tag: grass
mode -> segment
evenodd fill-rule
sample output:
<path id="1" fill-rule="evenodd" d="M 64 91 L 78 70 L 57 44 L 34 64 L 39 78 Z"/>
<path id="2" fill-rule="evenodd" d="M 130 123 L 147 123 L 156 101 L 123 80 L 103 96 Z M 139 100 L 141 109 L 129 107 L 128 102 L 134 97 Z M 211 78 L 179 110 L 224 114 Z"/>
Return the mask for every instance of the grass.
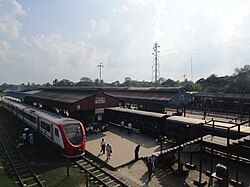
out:
<path id="1" fill-rule="evenodd" d="M 2 166 L 2 162 L 0 162 L 0 186 L 6 187 L 10 187 L 14 185 L 13 181 L 9 178 L 7 176 L 4 170 L 4 167 Z"/>
<path id="2" fill-rule="evenodd" d="M 60 167 L 53 169 L 46 172 L 42 174 L 41 178 L 45 179 L 45 186 L 60 186 L 64 187 L 73 186 L 85 186 L 85 175 L 79 172 L 79 171 L 77 168 L 69 167 L 69 172 L 70 174 L 68 179 L 67 176 L 67 168 L 65 167 Z"/>

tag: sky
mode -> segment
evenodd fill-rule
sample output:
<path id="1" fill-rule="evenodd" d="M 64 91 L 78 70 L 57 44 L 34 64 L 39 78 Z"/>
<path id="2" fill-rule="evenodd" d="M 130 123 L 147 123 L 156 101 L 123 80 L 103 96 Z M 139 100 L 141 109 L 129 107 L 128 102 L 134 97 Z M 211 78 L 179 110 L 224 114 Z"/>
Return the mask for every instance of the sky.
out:
<path id="1" fill-rule="evenodd" d="M 250 0 L 244 0 L 153 0 L 73 0 L 44 0 L 40 1 L 26 0 L 0 0 L 0 83 L 12 83 L 17 84 L 30 82 L 39 83 L 51 82 L 55 79 L 69 79 L 76 82 L 82 77 L 88 77 L 94 80 L 99 77 L 98 64 L 103 62 L 102 77 L 105 82 L 124 81 L 125 77 L 129 77 L 133 79 L 151 81 L 153 60 L 153 46 L 156 41 L 159 45 L 160 77 L 177 80 L 183 80 L 183 74 L 190 80 L 196 81 L 200 78 L 215 74 L 219 76 L 233 74 L 236 67 L 242 67 L 246 64 L 250 64 Z M 191 74 L 191 57 L 192 61 L 192 77 Z"/>

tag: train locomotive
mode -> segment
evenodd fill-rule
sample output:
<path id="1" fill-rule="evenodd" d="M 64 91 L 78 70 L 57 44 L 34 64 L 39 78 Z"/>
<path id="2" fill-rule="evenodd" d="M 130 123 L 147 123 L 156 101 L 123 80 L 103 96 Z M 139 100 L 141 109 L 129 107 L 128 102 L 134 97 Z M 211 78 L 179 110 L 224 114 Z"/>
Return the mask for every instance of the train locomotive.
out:
<path id="1" fill-rule="evenodd" d="M 2 99 L 3 107 L 38 132 L 51 142 L 56 145 L 62 150 L 63 150 L 63 154 L 67 157 L 77 157 L 83 155 L 85 151 L 86 139 L 85 131 L 83 125 L 80 121 L 74 119 L 53 114 L 44 110 L 27 105 L 20 102 L 13 101 L 5 98 L 6 99 Z"/>

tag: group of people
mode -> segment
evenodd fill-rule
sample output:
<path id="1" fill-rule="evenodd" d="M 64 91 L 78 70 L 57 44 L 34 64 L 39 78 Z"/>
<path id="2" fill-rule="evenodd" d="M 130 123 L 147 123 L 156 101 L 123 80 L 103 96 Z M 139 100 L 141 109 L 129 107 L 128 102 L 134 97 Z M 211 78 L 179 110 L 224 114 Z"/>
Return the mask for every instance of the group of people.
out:
<path id="1" fill-rule="evenodd" d="M 103 137 L 100 144 L 101 149 L 100 152 L 100 153 L 105 154 L 105 149 L 106 151 L 107 159 L 110 159 L 112 152 L 112 148 L 110 144 L 107 144 L 105 140 L 104 139 Z"/>
<path id="2" fill-rule="evenodd" d="M 132 129 L 132 124 L 130 123 L 128 123 L 127 128 L 128 131 L 127 131 L 130 136 Z M 121 128 L 124 128 L 125 124 L 125 123 L 122 119 L 121 124 Z"/>
<path id="3" fill-rule="evenodd" d="M 34 137 L 33 133 L 28 129 L 30 128 L 25 128 L 21 137 L 21 140 L 18 140 L 17 148 L 21 148 L 22 146 L 33 145 L 34 145 Z"/>

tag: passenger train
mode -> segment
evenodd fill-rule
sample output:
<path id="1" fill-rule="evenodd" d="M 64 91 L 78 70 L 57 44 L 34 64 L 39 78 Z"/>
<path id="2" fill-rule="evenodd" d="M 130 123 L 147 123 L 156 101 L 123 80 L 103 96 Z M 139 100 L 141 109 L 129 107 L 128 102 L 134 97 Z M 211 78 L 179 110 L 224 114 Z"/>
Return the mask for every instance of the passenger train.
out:
<path id="1" fill-rule="evenodd" d="M 121 124 L 121 121 L 124 121 L 124 124 L 132 123 L 133 128 L 138 129 L 141 133 L 156 137 L 160 135 L 166 136 L 170 139 L 172 139 L 178 142 L 184 142 L 191 138 L 196 138 L 202 135 L 211 134 L 219 136 L 226 137 L 227 135 L 227 128 L 236 125 L 232 123 L 221 122 L 217 121 L 212 121 L 208 122 L 204 120 L 200 119 L 189 118 L 180 116 L 172 116 L 160 113 L 150 112 L 137 110 L 133 110 L 125 108 L 117 107 L 113 107 L 105 109 L 104 117 L 107 122 L 112 122 L 116 124 Z M 243 124 L 240 128 L 240 136 L 242 137 L 250 134 L 250 127 Z M 229 136 L 232 138 L 236 138 L 238 135 L 238 127 L 230 128 L 230 132 Z"/>
<path id="2" fill-rule="evenodd" d="M 71 118 L 59 116 L 60 115 L 53 114 L 44 110 L 27 105 L 20 102 L 14 101 L 5 98 L 2 99 L 3 107 L 9 111 L 14 115 L 34 129 L 41 134 L 47 139 L 59 147 L 63 150 L 65 156 L 70 157 L 77 157 L 83 155 L 85 151 L 85 147 L 86 141 L 85 131 L 82 123 L 81 122 Z"/>

